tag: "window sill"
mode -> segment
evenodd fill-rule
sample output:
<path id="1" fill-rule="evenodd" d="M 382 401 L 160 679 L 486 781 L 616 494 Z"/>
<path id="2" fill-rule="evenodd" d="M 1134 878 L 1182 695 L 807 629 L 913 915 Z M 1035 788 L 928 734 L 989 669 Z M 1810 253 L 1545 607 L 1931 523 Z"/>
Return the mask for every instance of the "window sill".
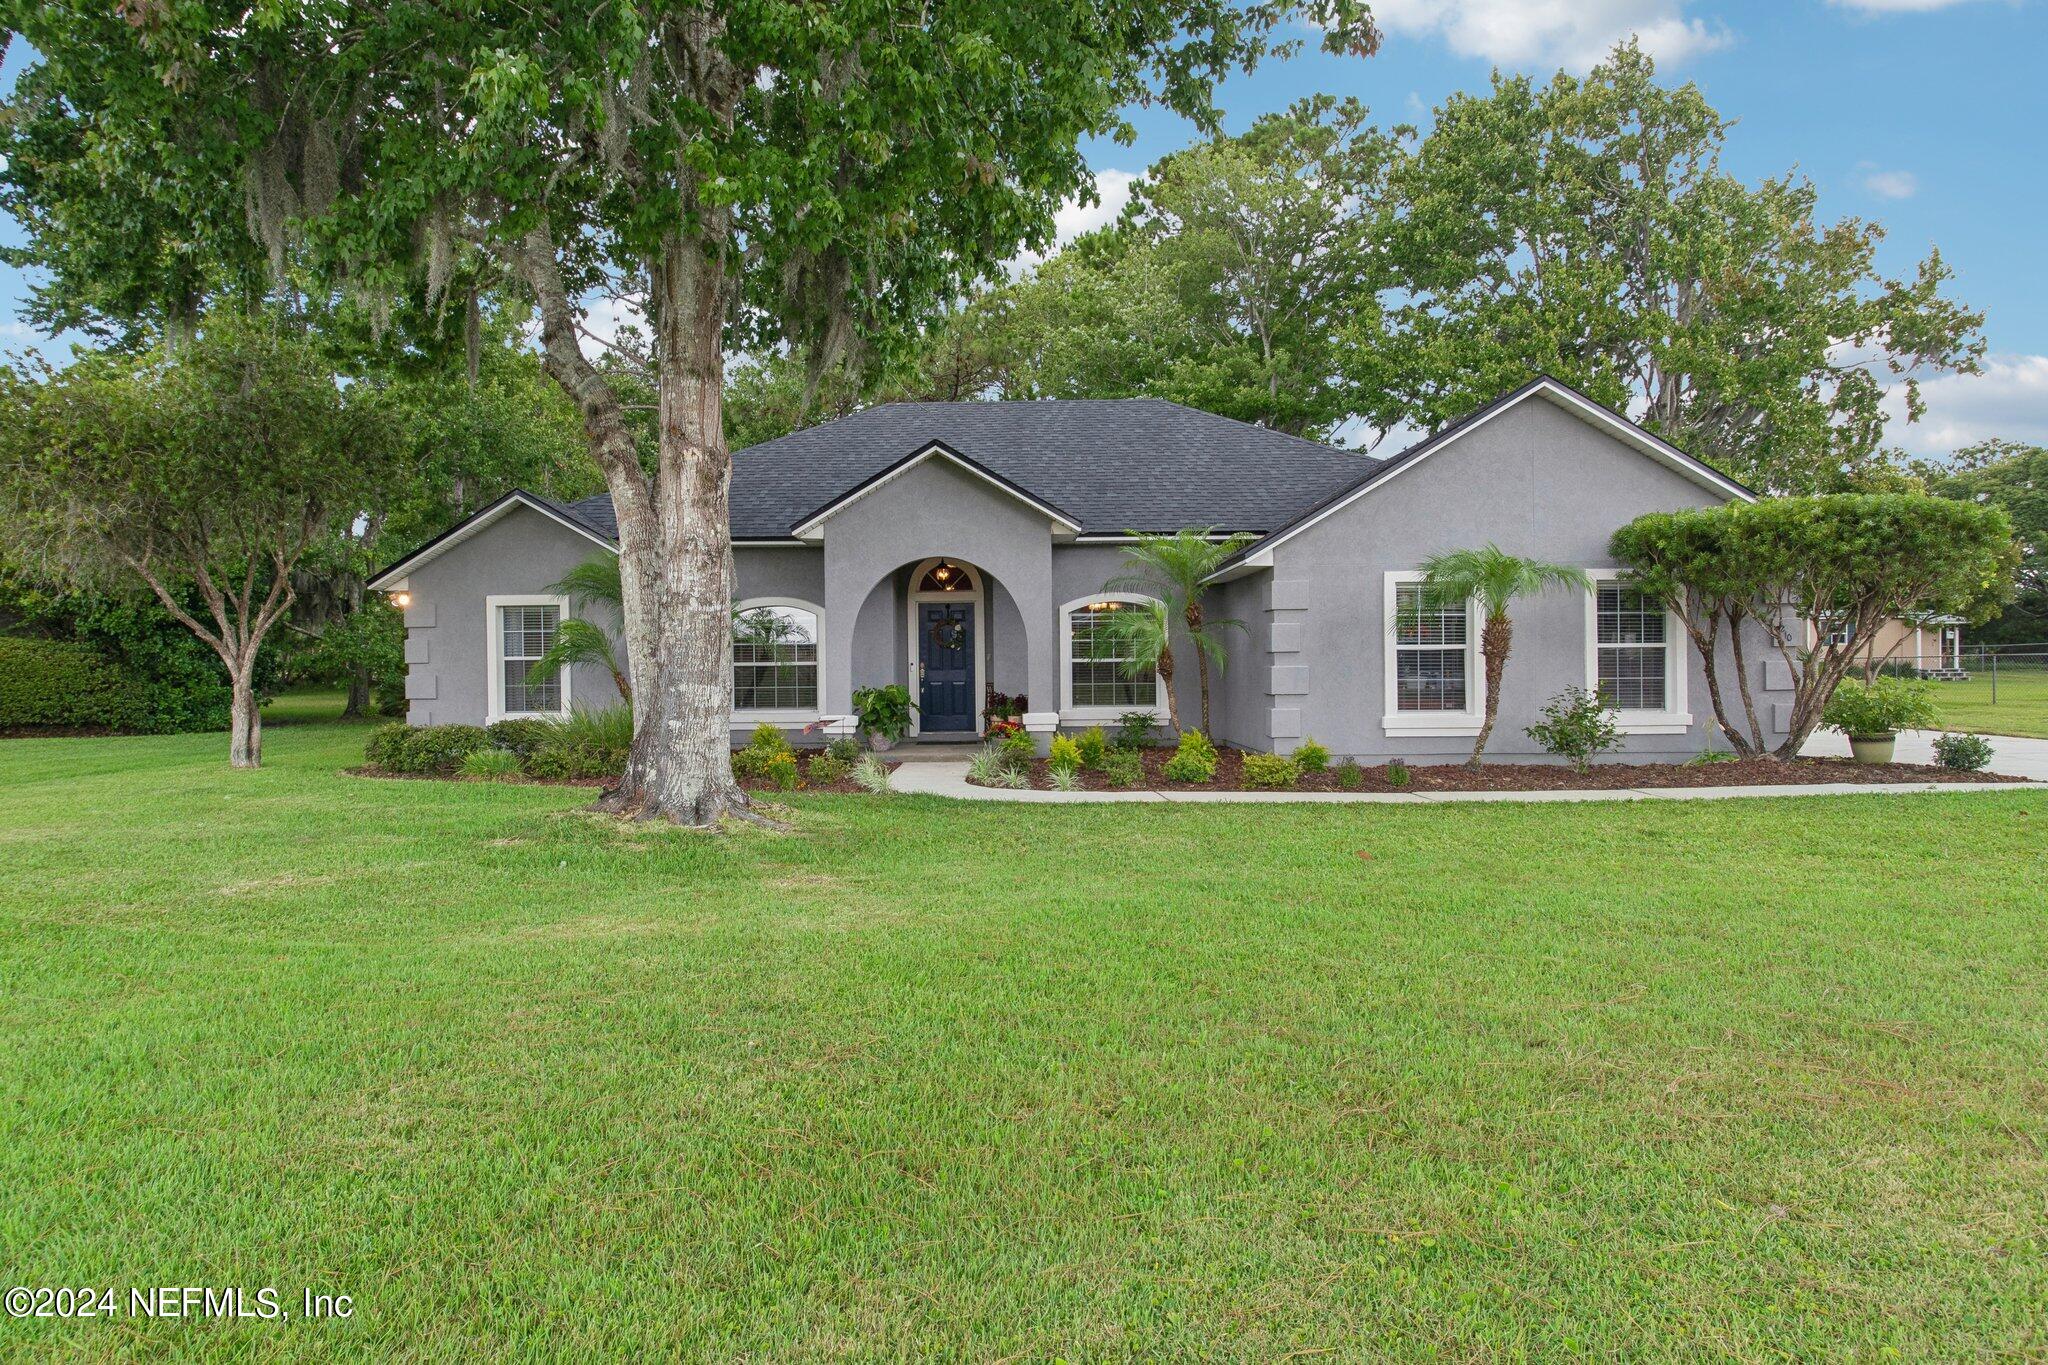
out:
<path id="1" fill-rule="evenodd" d="M 1694 721 L 1691 713 L 1655 712 L 1616 712 L 1616 726 L 1621 733 L 1635 735 L 1680 735 L 1689 732 Z"/>
<path id="2" fill-rule="evenodd" d="M 809 724 L 822 719 L 822 713 L 816 710 L 783 709 L 779 710 L 736 710 L 731 713 L 731 726 L 735 728 L 767 722 L 781 724 Z"/>
<path id="3" fill-rule="evenodd" d="M 1477 735 L 1483 725 L 1483 717 L 1461 713 L 1444 712 L 1434 713 L 1407 712 L 1382 716 L 1382 726 L 1388 736 L 1439 737 L 1468 737 Z"/>
<path id="4" fill-rule="evenodd" d="M 1157 707 L 1137 706 L 1125 708 L 1088 706 L 1063 708 L 1058 714 L 1061 723 L 1084 723 L 1115 722 L 1127 713 L 1140 712 L 1150 715 L 1155 725 L 1164 725 L 1167 721 L 1165 710 Z"/>
<path id="5" fill-rule="evenodd" d="M 514 721 L 533 720 L 560 721 L 569 719 L 571 713 L 568 709 L 558 711 L 540 712 L 487 712 L 486 726 L 510 720 Z"/>

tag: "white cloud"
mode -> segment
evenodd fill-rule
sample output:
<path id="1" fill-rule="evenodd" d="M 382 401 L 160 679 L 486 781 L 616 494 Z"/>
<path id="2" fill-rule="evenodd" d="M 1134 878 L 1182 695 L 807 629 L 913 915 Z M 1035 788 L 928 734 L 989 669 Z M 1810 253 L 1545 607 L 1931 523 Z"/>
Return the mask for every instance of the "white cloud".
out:
<path id="1" fill-rule="evenodd" d="M 1127 204 L 1138 174 L 1117 169 L 1106 169 L 1095 174 L 1098 203 L 1085 205 L 1078 197 L 1069 199 L 1055 215 L 1055 245 L 1063 245 L 1081 235 L 1114 222 Z"/>
<path id="2" fill-rule="evenodd" d="M 1408 37 L 1440 37 L 1455 54 L 1524 70 L 1564 68 L 1582 72 L 1601 60 L 1618 41 L 1633 35 L 1648 54 L 1667 64 L 1726 46 L 1730 40 L 1725 28 L 1684 14 L 1684 0 L 1375 0 L 1371 10 L 1376 21 L 1390 34 Z"/>
<path id="3" fill-rule="evenodd" d="M 1947 375 L 1922 382 L 1920 389 L 1928 411 L 1918 423 L 1906 424 L 1904 391 L 1895 388 L 1885 402 L 1892 419 L 1886 430 L 1888 438 L 1917 456 L 1945 456 L 1962 447 L 1994 436 L 2048 444 L 2048 355 L 2013 354 L 1988 356 L 1979 375 Z"/>
<path id="4" fill-rule="evenodd" d="M 1864 175 L 1862 183 L 1870 192 L 1887 199 L 1907 199 L 1915 195 L 1919 187 L 1916 175 L 1906 171 L 1869 169 Z"/>
<path id="5" fill-rule="evenodd" d="M 1084 203 L 1078 195 L 1067 200 L 1055 215 L 1054 250 L 1079 236 L 1112 223 L 1120 216 L 1130 197 L 1132 188 L 1140 177 L 1136 173 L 1111 168 L 1095 172 L 1097 203 Z M 1008 268 L 1014 277 L 1044 261 L 1047 254 L 1027 251 L 1012 259 Z"/>

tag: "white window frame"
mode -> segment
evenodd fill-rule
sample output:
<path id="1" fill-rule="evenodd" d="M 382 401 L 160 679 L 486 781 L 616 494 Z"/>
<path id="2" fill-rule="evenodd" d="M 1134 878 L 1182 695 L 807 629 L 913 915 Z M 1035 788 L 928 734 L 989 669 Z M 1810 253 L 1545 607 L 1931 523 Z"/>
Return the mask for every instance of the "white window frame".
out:
<path id="1" fill-rule="evenodd" d="M 1467 705 L 1463 711 L 1398 711 L 1398 589 L 1401 585 L 1423 582 L 1427 576 L 1422 570 L 1393 570 L 1383 575 L 1383 729 L 1389 736 L 1442 737 L 1475 736 L 1484 724 L 1485 680 L 1479 644 L 1484 622 L 1477 599 L 1468 599 L 1466 655 Z"/>
<path id="2" fill-rule="evenodd" d="M 1616 725 L 1623 734 L 1672 735 L 1688 733 L 1693 723 L 1688 700 L 1688 681 L 1691 640 L 1677 614 L 1666 609 L 1666 707 L 1660 711 L 1616 710 Z M 1584 615 L 1586 690 L 1598 690 L 1598 587 L 1627 577 L 1620 569 L 1595 568 L 1585 570 L 1593 588 L 1586 594 Z"/>
<path id="3" fill-rule="evenodd" d="M 543 594 L 508 594 L 486 596 L 486 631 L 488 639 L 488 691 L 487 724 L 509 719 L 541 717 L 558 718 L 571 714 L 571 668 L 563 668 L 560 677 L 560 708 L 554 711 L 508 713 L 505 706 L 504 651 L 501 609 L 510 607 L 553 606 L 558 609 L 558 630 L 562 621 L 569 619 L 571 613 L 568 596 Z"/>
<path id="4" fill-rule="evenodd" d="M 821 718 L 824 687 L 826 616 L 822 607 L 804 600 L 784 597 L 765 596 L 746 599 L 735 604 L 733 614 L 760 607 L 781 607 L 807 612 L 815 618 L 819 708 L 734 708 L 731 721 L 735 727 L 763 723 L 809 723 Z M 733 672 L 732 641 L 729 637 L 726 666 L 729 680 Z"/>
<path id="5" fill-rule="evenodd" d="M 1114 721 L 1127 712 L 1144 712 L 1152 716 L 1155 724 L 1164 724 L 1169 713 L 1165 704 L 1166 681 L 1154 671 L 1155 699 L 1154 704 L 1125 707 L 1093 705 L 1076 706 L 1073 696 L 1072 661 L 1072 615 L 1095 603 L 1114 602 L 1136 605 L 1160 605 L 1159 599 L 1142 594 L 1123 592 L 1099 592 L 1064 603 L 1059 609 L 1058 624 L 1060 643 L 1060 704 L 1059 717 L 1061 722 L 1090 723 Z"/>

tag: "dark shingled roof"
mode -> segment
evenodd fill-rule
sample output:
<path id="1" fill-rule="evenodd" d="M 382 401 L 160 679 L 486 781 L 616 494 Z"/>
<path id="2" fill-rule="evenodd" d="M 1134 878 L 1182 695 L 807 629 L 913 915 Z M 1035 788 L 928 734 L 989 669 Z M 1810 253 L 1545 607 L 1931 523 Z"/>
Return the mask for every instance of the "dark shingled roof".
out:
<path id="1" fill-rule="evenodd" d="M 788 537 L 798 523 L 906 457 L 941 442 L 1069 516 L 1092 534 L 1213 526 L 1222 531 L 1271 531 L 1371 472 L 1381 461 L 1157 399 L 885 404 L 735 452 L 731 492 L 731 533 L 741 539 Z M 572 503 L 563 511 L 598 534 L 616 540 L 616 523 L 608 494 Z"/>

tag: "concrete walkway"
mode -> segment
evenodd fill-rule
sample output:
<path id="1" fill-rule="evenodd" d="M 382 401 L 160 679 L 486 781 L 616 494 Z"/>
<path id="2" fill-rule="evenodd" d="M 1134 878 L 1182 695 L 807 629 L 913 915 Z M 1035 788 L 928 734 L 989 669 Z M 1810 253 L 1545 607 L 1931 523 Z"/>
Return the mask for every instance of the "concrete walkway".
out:
<path id="1" fill-rule="evenodd" d="M 1370 803 L 1406 805 L 1501 801 L 1562 802 L 1650 800 L 1676 801 L 1793 796 L 1956 793 L 2026 789 L 2025 782 L 1998 784 L 1932 783 L 1861 784 L 1857 783 L 1619 789 L 1588 791 L 1371 792 L 1093 791 L 1065 792 L 982 787 L 968 783 L 965 758 L 921 757 L 919 762 L 902 764 L 893 774 L 894 791 L 974 800 L 1056 804 L 1124 802 L 1214 803 Z M 2048 783 L 2048 740 L 1989 737 L 1994 747 L 1993 772 Z M 1932 731 L 1901 734 L 1897 756 L 1903 762 L 1932 763 Z M 1803 751 L 1812 756 L 1848 755 L 1847 740 L 1829 733 L 1810 742 Z"/>

